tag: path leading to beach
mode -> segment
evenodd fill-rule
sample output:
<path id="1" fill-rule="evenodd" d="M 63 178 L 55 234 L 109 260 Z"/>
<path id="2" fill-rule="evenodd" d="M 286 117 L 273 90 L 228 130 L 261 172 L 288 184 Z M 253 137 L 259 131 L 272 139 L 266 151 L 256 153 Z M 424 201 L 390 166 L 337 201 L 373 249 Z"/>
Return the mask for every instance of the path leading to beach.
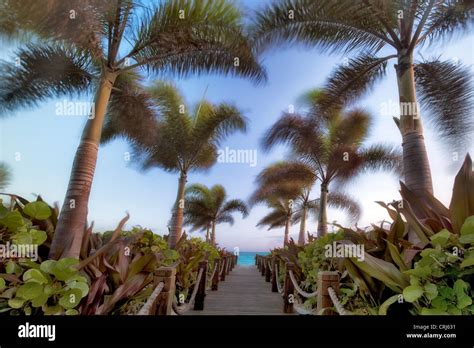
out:
<path id="1" fill-rule="evenodd" d="M 219 287 L 218 291 L 208 291 L 205 301 L 204 310 L 200 311 L 189 310 L 185 315 L 283 315 L 283 301 L 281 295 L 278 293 L 271 292 L 271 284 L 265 281 L 255 266 L 242 266 L 238 265 L 226 277 L 225 282 L 219 282 Z"/>

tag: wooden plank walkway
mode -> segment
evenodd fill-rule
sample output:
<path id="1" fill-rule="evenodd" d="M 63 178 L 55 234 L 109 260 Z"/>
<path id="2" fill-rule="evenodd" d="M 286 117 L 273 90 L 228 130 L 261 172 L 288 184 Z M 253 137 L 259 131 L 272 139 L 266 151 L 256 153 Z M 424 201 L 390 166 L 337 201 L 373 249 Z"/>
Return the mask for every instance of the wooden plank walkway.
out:
<path id="1" fill-rule="evenodd" d="M 237 265 L 226 277 L 225 282 L 219 282 L 218 292 L 209 290 L 205 299 L 204 307 L 204 311 L 198 311 L 190 310 L 184 315 L 283 315 L 283 300 L 280 294 L 271 292 L 271 284 L 265 281 L 255 266 L 243 266 Z"/>

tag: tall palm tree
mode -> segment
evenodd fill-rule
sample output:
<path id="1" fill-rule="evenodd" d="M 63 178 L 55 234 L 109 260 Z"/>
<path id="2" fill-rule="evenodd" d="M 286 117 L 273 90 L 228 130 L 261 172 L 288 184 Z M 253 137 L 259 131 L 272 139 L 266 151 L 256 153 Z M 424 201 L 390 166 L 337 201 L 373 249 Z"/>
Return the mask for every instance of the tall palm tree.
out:
<path id="1" fill-rule="evenodd" d="M 158 81 L 145 90 L 150 100 L 155 103 L 149 107 L 156 109 L 156 114 L 151 118 L 144 114 L 144 119 L 137 119 L 133 109 L 129 110 L 120 106 L 112 110 L 104 128 L 103 143 L 119 136 L 124 136 L 133 144 L 134 154 L 142 170 L 158 167 L 166 171 L 179 173 L 179 178 L 177 195 L 173 210 L 170 233 L 168 240 L 170 248 L 174 248 L 181 236 L 185 203 L 185 190 L 188 174 L 192 171 L 205 170 L 214 165 L 217 159 L 217 148 L 220 142 L 235 131 L 246 132 L 246 119 L 235 106 L 225 103 L 215 105 L 203 100 L 193 108 L 188 108 L 182 96 L 173 84 Z"/>
<path id="2" fill-rule="evenodd" d="M 225 188 L 221 185 L 215 185 L 210 188 L 199 184 L 194 184 L 186 188 L 185 223 L 191 225 L 197 230 L 205 226 L 207 228 L 211 227 L 212 229 L 210 240 L 212 245 L 216 246 L 216 225 L 223 223 L 228 223 L 232 225 L 234 222 L 234 218 L 232 215 L 236 212 L 240 212 L 244 218 L 248 216 L 248 209 L 245 203 L 239 199 L 235 199 L 227 200 Z"/>
<path id="3" fill-rule="evenodd" d="M 272 183 L 281 181 L 283 177 L 302 182 L 320 181 L 318 229 L 318 237 L 327 234 L 327 209 L 330 184 L 334 182 L 338 184 L 346 183 L 361 173 L 369 170 L 382 169 L 389 171 L 401 172 L 401 157 L 396 148 L 386 145 L 378 144 L 365 147 L 364 142 L 367 138 L 371 118 L 369 114 L 360 109 L 345 110 L 333 108 L 330 113 L 318 113 L 310 112 L 304 115 L 286 113 L 267 131 L 262 140 L 263 149 L 268 150 L 281 142 L 290 145 L 293 159 L 288 164 L 283 171 L 267 176 L 266 181 Z M 317 103 L 323 94 L 315 95 L 313 103 Z M 342 203 L 344 200 L 336 199 Z"/>
<path id="4" fill-rule="evenodd" d="M 286 200 L 292 203 L 291 220 L 292 224 L 300 222 L 300 226 L 298 238 L 298 245 L 305 245 L 306 225 L 307 217 L 311 214 L 319 215 L 321 208 L 321 202 L 320 198 L 310 199 L 311 188 L 315 185 L 317 177 L 311 174 L 309 175 L 292 176 L 294 162 L 281 161 L 267 167 L 259 174 L 256 180 L 258 187 L 252 196 L 250 200 L 252 204 L 261 203 L 273 203 L 275 197 Z M 356 221 L 360 216 L 361 209 L 357 202 L 347 195 L 340 192 L 331 192 L 327 198 L 327 205 L 347 212 L 353 221 Z"/>
<path id="5" fill-rule="evenodd" d="M 0 0 L 0 35 L 7 38 L 23 38 L 25 33 L 33 35 L 33 41 L 19 48 L 17 66 L 5 61 L 0 68 L 1 77 L 4 82 L 0 88 L 0 113 L 4 114 L 19 107 L 36 105 L 47 98 L 87 92 L 95 93 L 92 116 L 87 120 L 75 158 L 66 195 L 50 251 L 50 258 L 65 256 L 78 257 L 86 222 L 88 201 L 93 179 L 106 111 L 114 91 L 121 94 L 117 87 L 122 75 L 143 70 L 148 73 L 183 77 L 206 72 L 229 73 L 246 77 L 259 81 L 265 78 L 265 74 L 255 59 L 247 39 L 243 32 L 241 12 L 229 0 L 165 0 L 155 6 L 139 0 L 68 0 L 28 0 L 16 1 Z M 134 83 L 135 79 L 125 78 L 123 82 Z"/>
<path id="6" fill-rule="evenodd" d="M 11 173 L 10 169 L 6 163 L 0 162 L 0 190 L 2 190 L 10 183 L 11 177 Z"/>
<path id="7" fill-rule="evenodd" d="M 459 147 L 471 138 L 474 123 L 472 119 L 473 91 L 469 68 L 452 61 L 441 61 L 438 57 L 430 61 L 414 61 L 416 50 L 432 41 L 447 40 L 455 34 L 467 33 L 472 27 L 474 18 L 470 13 L 474 6 L 472 0 L 430 0 L 426 1 L 410 0 L 349 0 L 327 1 L 299 0 L 281 0 L 270 4 L 256 14 L 252 35 L 260 51 L 275 45 L 300 43 L 326 51 L 348 53 L 356 52 L 357 56 L 338 67 L 329 78 L 326 87 L 328 94 L 326 106 L 342 105 L 355 100 L 367 91 L 386 74 L 387 62 L 394 58 L 397 62 L 395 66 L 400 104 L 400 118 L 394 118 L 402 137 L 404 177 L 406 185 L 419 196 L 427 192 L 433 193 L 430 167 L 424 141 L 422 123 L 417 101 L 417 93 L 421 105 L 430 111 L 425 115 L 435 124 L 440 135 Z M 392 49 L 393 54 L 381 56 L 382 48 Z"/>

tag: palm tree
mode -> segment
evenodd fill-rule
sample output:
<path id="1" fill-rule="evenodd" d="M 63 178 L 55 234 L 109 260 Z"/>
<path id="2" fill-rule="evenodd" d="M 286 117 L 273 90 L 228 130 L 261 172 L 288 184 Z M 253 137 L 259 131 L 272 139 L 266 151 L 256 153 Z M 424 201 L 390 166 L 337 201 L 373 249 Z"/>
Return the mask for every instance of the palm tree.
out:
<path id="1" fill-rule="evenodd" d="M 208 232 L 211 226 L 212 230 L 210 241 L 212 245 L 216 247 L 216 225 L 223 223 L 228 223 L 232 225 L 234 221 L 233 213 L 240 212 L 244 218 L 248 216 L 248 209 L 245 203 L 239 199 L 235 199 L 227 200 L 225 188 L 221 185 L 215 185 L 210 188 L 199 184 L 194 184 L 186 188 L 185 223 L 193 226 L 194 229 L 201 229 L 205 226 Z"/>
<path id="2" fill-rule="evenodd" d="M 438 58 L 431 61 L 424 60 L 415 62 L 414 57 L 417 49 L 435 40 L 448 39 L 455 33 L 468 33 L 472 26 L 474 18 L 470 13 L 474 5 L 470 0 L 421 1 L 413 0 L 349 0 L 327 1 L 299 0 L 282 0 L 271 4 L 257 13 L 252 35 L 259 50 L 263 50 L 273 45 L 301 43 L 325 51 L 348 53 L 357 52 L 357 56 L 338 67 L 329 78 L 326 87 L 328 93 L 326 106 L 343 105 L 355 100 L 367 91 L 379 80 L 385 76 L 387 63 L 391 59 L 398 60 L 395 66 L 400 103 L 400 118 L 394 118 L 402 137 L 404 177 L 406 185 L 419 196 L 426 192 L 433 193 L 430 167 L 423 137 L 423 131 L 416 94 L 422 106 L 428 108 L 426 115 L 435 125 L 440 135 L 459 147 L 471 138 L 474 123 L 472 119 L 473 93 L 469 68 L 452 61 L 442 61 Z M 392 54 L 381 56 L 382 48 L 392 49 Z"/>
<path id="3" fill-rule="evenodd" d="M 294 162 L 281 161 L 267 167 L 257 177 L 257 182 L 258 188 L 253 194 L 250 200 L 252 204 L 261 203 L 273 203 L 276 197 L 290 202 L 292 206 L 291 217 L 291 223 L 296 223 L 300 222 L 300 226 L 298 238 L 298 245 L 305 245 L 306 223 L 309 214 L 319 215 L 321 208 L 321 201 L 319 198 L 315 199 L 310 199 L 311 190 L 315 183 L 317 177 L 311 174 L 292 177 Z M 332 192 L 328 196 L 327 201 L 327 205 L 339 209 L 347 211 L 354 222 L 360 217 L 360 207 L 352 198 L 340 192 Z M 280 203 L 277 207 L 281 207 Z"/>
<path id="4" fill-rule="evenodd" d="M 192 171 L 205 170 L 214 165 L 217 159 L 217 148 L 220 142 L 235 131 L 246 132 L 246 119 L 235 106 L 225 103 L 215 105 L 203 100 L 192 109 L 187 107 L 183 97 L 173 84 L 159 81 L 145 90 L 149 99 L 155 103 L 149 107 L 157 109 L 154 116 L 142 115 L 144 119 L 137 119 L 133 108 L 127 112 L 126 108 L 120 107 L 111 110 L 110 116 L 104 126 L 103 142 L 107 142 L 118 136 L 124 136 L 132 143 L 135 156 L 142 170 L 158 167 L 166 171 L 179 173 L 178 191 L 171 221 L 171 229 L 168 239 L 169 247 L 174 248 L 181 237 L 185 202 L 185 188 L 188 174 Z"/>
<path id="5" fill-rule="evenodd" d="M 11 179 L 11 173 L 10 169 L 6 163 L 0 162 L 0 190 L 2 190 L 6 187 L 7 187 Z"/>
<path id="6" fill-rule="evenodd" d="M 293 203 L 293 199 L 287 199 L 281 198 L 274 196 L 269 196 L 266 200 L 266 205 L 272 210 L 257 223 L 257 227 L 264 226 L 268 226 L 268 230 L 285 226 L 284 234 L 284 238 L 283 247 L 287 245 L 289 241 L 289 232 L 291 224 L 292 217 Z"/>
<path id="7" fill-rule="evenodd" d="M 267 131 L 262 140 L 263 149 L 268 150 L 281 142 L 290 145 L 293 159 L 289 161 L 283 171 L 267 175 L 266 181 L 270 183 L 278 182 L 285 178 L 305 183 L 320 181 L 319 211 L 318 224 L 318 237 L 327 234 L 327 209 L 330 184 L 334 182 L 338 184 L 346 183 L 361 173 L 369 170 L 382 169 L 401 173 L 401 157 L 396 148 L 386 145 L 378 144 L 367 147 L 363 146 L 363 142 L 367 139 L 371 116 L 359 108 L 347 111 L 333 108 L 330 113 L 318 113 L 310 112 L 304 115 L 286 113 Z M 342 197 L 335 199 L 335 205 L 340 204 L 344 207 L 346 199 Z M 313 103 L 317 105 L 324 93 L 314 95 Z"/>
<path id="8" fill-rule="evenodd" d="M 106 111 L 112 96 L 116 93 L 131 99 L 137 95 L 124 95 L 117 87 L 118 81 L 134 85 L 135 79 L 128 78 L 120 79 L 123 75 L 144 70 L 148 73 L 183 77 L 206 72 L 230 73 L 259 81 L 265 78 L 265 74 L 255 59 L 242 27 L 242 15 L 232 2 L 225 0 L 165 0 L 154 6 L 134 0 L 114 0 L 110 1 L 94 0 L 32 0 L 14 1 L 0 0 L 0 31 L 4 38 L 23 38 L 25 33 L 35 36 L 32 42 L 19 48 L 17 66 L 5 61 L 0 68 L 2 83 L 0 90 L 0 113 L 4 114 L 19 107 L 36 105 L 40 102 L 49 98 L 88 92 L 94 92 L 93 117 L 88 118 L 76 153 L 67 191 L 50 252 L 50 258 L 68 257 L 78 257 L 86 222 L 88 201 L 93 179 Z M 136 99 L 137 105 L 143 99 Z"/>

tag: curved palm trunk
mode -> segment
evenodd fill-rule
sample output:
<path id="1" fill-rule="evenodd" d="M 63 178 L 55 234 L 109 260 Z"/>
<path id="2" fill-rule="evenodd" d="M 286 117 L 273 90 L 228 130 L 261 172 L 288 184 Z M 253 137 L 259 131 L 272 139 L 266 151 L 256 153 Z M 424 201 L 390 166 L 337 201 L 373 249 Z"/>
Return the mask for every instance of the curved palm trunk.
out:
<path id="1" fill-rule="evenodd" d="M 396 66 L 399 95 L 400 109 L 400 121 L 399 126 L 403 141 L 402 145 L 403 149 L 403 162 L 405 183 L 409 189 L 419 196 L 423 196 L 426 192 L 433 193 L 432 180 L 429 161 L 424 141 L 422 123 L 420 118 L 419 109 L 416 98 L 416 91 L 412 55 L 406 52 L 406 50 L 400 50 L 398 60 L 398 65 Z"/>
<path id="2" fill-rule="evenodd" d="M 305 207 L 303 207 L 301 219 L 300 224 L 300 229 L 298 239 L 298 245 L 299 245 L 303 246 L 305 243 L 305 238 L 306 222 L 307 208 Z"/>
<path id="3" fill-rule="evenodd" d="M 216 247 L 216 223 L 214 222 L 213 221 L 212 225 L 211 242 L 212 246 Z"/>
<path id="4" fill-rule="evenodd" d="M 327 200 L 328 190 L 326 185 L 321 185 L 320 202 L 320 206 L 318 218 L 318 223 L 317 236 L 318 238 L 323 236 L 327 234 L 328 227 L 327 226 Z"/>
<path id="5" fill-rule="evenodd" d="M 49 258 L 54 259 L 58 259 L 64 257 L 70 257 L 79 258 L 80 250 L 85 229 L 88 209 L 88 202 L 96 165 L 99 145 L 106 110 L 117 74 L 106 70 L 102 75 L 100 84 L 97 89 L 94 101 L 93 112 L 95 113 L 88 120 L 83 131 L 81 141 L 77 149 L 66 194 L 50 249 Z"/>
<path id="6" fill-rule="evenodd" d="M 283 247 L 287 246 L 289 242 L 289 236 L 290 224 L 291 216 L 289 216 L 286 221 L 285 226 L 284 242 Z"/>
<path id="7" fill-rule="evenodd" d="M 179 179 L 178 190 L 177 196 L 175 204 L 173 211 L 172 219 L 172 223 L 169 236 L 168 237 L 168 245 L 170 249 L 175 249 L 176 245 L 181 237 L 182 233 L 183 218 L 184 208 L 184 196 L 187 177 L 186 173 L 181 172 Z"/>

